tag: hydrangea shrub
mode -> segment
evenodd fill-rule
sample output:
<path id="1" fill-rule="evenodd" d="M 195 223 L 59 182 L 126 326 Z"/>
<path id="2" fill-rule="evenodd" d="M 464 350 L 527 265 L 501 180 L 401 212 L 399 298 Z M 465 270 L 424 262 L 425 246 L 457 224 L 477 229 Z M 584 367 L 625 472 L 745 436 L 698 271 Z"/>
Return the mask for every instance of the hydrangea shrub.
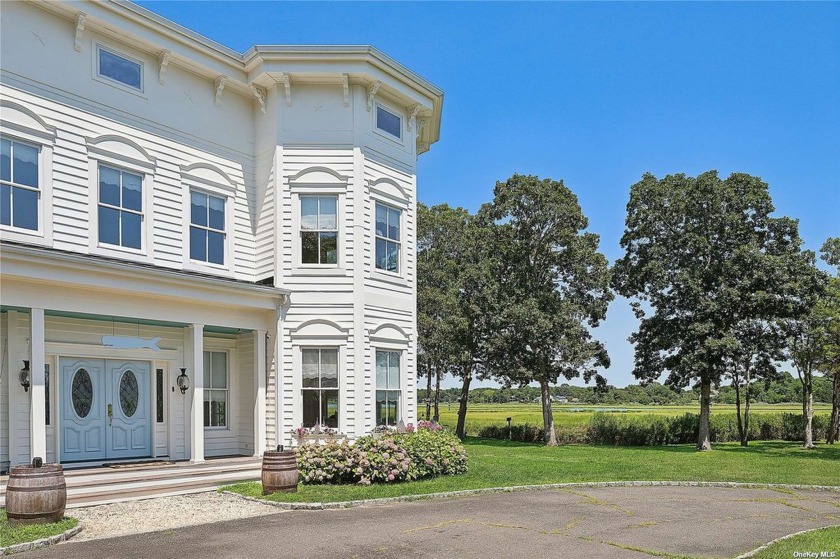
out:
<path id="1" fill-rule="evenodd" d="M 309 484 L 330 484 L 353 483 L 368 485 L 372 483 L 391 483 L 410 481 L 444 475 L 455 475 L 467 472 L 467 458 L 465 449 L 458 439 L 446 431 L 420 428 L 415 432 L 402 433 L 390 432 L 377 437 L 371 436 L 361 437 L 352 445 L 344 441 L 338 442 L 332 441 L 325 444 L 307 443 L 297 446 L 297 459 L 301 482 Z"/>

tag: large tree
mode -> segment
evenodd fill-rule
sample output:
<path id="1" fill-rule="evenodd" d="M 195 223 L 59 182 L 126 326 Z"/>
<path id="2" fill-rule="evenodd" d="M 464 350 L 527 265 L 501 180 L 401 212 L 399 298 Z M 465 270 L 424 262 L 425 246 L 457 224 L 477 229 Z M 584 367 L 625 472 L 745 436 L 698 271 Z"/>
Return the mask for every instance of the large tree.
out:
<path id="1" fill-rule="evenodd" d="M 593 338 L 591 329 L 604 319 L 612 294 L 609 288 L 609 269 L 607 259 L 598 250 L 599 236 L 585 231 L 588 224 L 576 197 L 562 182 L 530 176 L 515 175 L 504 182 L 496 182 L 493 202 L 482 207 L 478 217 L 492 232 L 492 257 L 489 261 L 499 284 L 494 297 L 485 303 L 492 308 L 488 318 L 493 335 L 486 338 L 488 365 L 494 377 L 506 385 L 536 382 L 540 387 L 546 445 L 557 445 L 551 404 L 550 385 L 556 383 L 561 376 L 569 379 L 582 376 L 587 382 L 594 378 L 602 385 L 606 382 L 598 373 L 598 367 L 609 367 L 609 360 L 604 344 Z"/>
<path id="2" fill-rule="evenodd" d="M 631 189 L 626 218 L 626 228 L 620 243 L 626 253 L 614 266 L 613 286 L 625 297 L 638 299 L 631 304 L 641 324 L 630 339 L 635 345 L 635 376 L 645 382 L 655 381 L 667 372 L 666 384 L 680 389 L 696 381 L 700 386 L 700 422 L 697 449 L 711 450 L 709 421 L 712 386 L 720 384 L 728 363 L 740 348 L 738 329 L 751 321 L 774 321 L 801 312 L 792 296 L 794 288 L 791 282 L 805 267 L 801 256 L 797 222 L 784 217 L 770 217 L 774 209 L 767 185 L 758 178 L 744 174 L 733 174 L 723 181 L 714 170 L 695 177 L 678 174 L 659 179 L 647 173 Z"/>
<path id="3" fill-rule="evenodd" d="M 840 237 L 828 239 L 821 248 L 822 258 L 825 262 L 836 269 L 835 275 L 829 280 L 825 294 L 820 304 L 820 311 L 825 321 L 826 333 L 821 364 L 824 374 L 832 379 L 832 410 L 827 435 L 827 443 L 832 444 L 840 440 Z"/>

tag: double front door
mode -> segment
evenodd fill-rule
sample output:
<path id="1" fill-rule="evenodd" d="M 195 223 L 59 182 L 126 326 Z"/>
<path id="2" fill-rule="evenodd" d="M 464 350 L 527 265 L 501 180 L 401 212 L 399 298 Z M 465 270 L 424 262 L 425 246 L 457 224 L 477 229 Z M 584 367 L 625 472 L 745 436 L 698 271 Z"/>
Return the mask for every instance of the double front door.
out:
<path id="1" fill-rule="evenodd" d="M 60 358 L 60 396 L 61 400 L 60 423 L 60 458 L 61 462 L 86 461 L 146 457 L 151 455 L 151 401 L 150 364 L 146 362 L 115 360 Z"/>

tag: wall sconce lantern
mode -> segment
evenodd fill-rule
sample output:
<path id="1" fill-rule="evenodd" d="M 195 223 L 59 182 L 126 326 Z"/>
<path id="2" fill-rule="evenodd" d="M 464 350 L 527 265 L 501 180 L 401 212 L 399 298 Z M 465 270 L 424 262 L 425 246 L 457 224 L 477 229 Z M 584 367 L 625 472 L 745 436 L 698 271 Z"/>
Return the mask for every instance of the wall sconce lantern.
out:
<path id="1" fill-rule="evenodd" d="M 28 392 L 30 385 L 30 366 L 28 360 L 23 360 L 24 367 L 20 370 L 19 379 L 20 383 L 26 392 Z"/>
<path id="2" fill-rule="evenodd" d="M 180 368 L 181 373 L 176 380 L 179 388 L 182 394 L 185 394 L 188 389 L 189 389 L 190 385 L 188 376 L 186 374 L 186 368 Z"/>

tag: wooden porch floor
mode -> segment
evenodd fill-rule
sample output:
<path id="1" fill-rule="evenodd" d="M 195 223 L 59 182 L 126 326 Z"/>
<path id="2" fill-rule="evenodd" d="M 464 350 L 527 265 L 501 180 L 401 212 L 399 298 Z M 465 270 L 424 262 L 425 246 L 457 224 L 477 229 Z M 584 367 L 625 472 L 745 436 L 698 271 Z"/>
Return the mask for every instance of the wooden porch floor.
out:
<path id="1" fill-rule="evenodd" d="M 64 470 L 67 487 L 67 508 L 72 508 L 174 495 L 211 491 L 220 486 L 241 481 L 259 480 L 261 475 L 261 459 L 253 457 L 228 457 L 208 460 L 197 465 L 187 461 L 164 464 L 139 465 L 128 468 L 114 468 L 103 466 Z M 8 476 L 0 476 L 0 507 L 4 507 Z"/>

